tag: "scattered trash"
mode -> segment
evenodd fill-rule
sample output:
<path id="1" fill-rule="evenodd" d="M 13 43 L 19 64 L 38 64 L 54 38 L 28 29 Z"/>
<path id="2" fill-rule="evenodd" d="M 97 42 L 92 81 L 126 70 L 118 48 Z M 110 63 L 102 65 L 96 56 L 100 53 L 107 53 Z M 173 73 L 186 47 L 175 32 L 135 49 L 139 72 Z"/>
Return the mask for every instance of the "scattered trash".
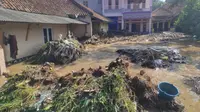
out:
<path id="1" fill-rule="evenodd" d="M 34 63 L 41 64 L 47 62 L 52 62 L 56 64 L 67 64 L 77 59 L 81 56 L 82 52 L 81 45 L 77 40 L 72 39 L 68 39 L 64 40 L 62 39 L 60 40 L 52 41 L 45 44 L 36 55 L 32 58 L 31 62 Z"/>
<path id="2" fill-rule="evenodd" d="M 124 49 L 117 50 L 118 53 L 122 55 L 128 55 L 126 56 L 130 57 L 131 61 L 137 64 L 139 64 L 144 67 L 153 68 L 151 69 L 158 68 L 165 68 L 170 66 L 174 63 L 186 63 L 186 58 L 182 56 L 181 55 L 177 49 L 168 48 L 160 47 L 150 47 L 152 48 L 148 48 Z"/>

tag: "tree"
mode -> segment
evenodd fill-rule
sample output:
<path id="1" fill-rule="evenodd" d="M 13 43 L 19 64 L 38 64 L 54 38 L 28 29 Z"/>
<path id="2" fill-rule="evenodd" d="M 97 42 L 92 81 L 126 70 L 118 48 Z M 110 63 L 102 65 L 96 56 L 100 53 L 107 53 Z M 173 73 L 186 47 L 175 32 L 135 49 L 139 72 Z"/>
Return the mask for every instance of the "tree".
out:
<path id="1" fill-rule="evenodd" d="M 187 0 L 186 3 L 186 5 L 184 9 L 178 18 L 178 19 L 175 24 L 176 25 L 176 29 L 179 31 L 192 35 L 196 35 L 196 36 L 200 37 L 200 21 L 199 23 L 200 19 L 200 0 Z"/>
<path id="2" fill-rule="evenodd" d="M 154 10 L 160 7 L 164 4 L 164 2 L 160 0 L 153 0 L 153 4 L 152 9 Z"/>

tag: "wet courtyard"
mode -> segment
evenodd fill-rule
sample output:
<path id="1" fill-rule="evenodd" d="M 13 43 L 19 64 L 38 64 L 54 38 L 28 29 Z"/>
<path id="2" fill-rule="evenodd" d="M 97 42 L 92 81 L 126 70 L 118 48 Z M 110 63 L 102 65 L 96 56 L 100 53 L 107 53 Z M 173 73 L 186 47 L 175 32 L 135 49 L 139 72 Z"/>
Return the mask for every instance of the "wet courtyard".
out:
<path id="1" fill-rule="evenodd" d="M 165 68 L 154 69 L 144 68 L 136 64 L 132 63 L 131 64 L 131 68 L 129 72 L 130 76 L 134 76 L 137 74 L 142 70 L 143 70 L 150 76 L 153 81 L 153 83 L 157 85 L 159 83 L 163 81 L 166 81 L 171 83 L 178 87 L 180 94 L 177 98 L 178 102 L 179 101 L 185 105 L 185 111 L 188 112 L 199 112 L 200 108 L 200 95 L 195 94 L 197 93 L 192 92 L 190 87 L 184 84 L 184 80 L 190 77 L 200 77 L 200 41 L 193 40 L 189 39 L 178 39 L 180 40 L 166 41 L 156 43 L 146 42 L 137 43 L 133 42 L 120 42 L 111 44 L 88 46 L 86 46 L 86 53 L 79 59 L 68 65 L 62 66 L 56 66 L 56 70 L 58 75 L 61 76 L 65 75 L 74 71 L 77 71 L 83 68 L 87 69 L 92 68 L 97 68 L 100 66 L 104 67 L 114 60 L 120 55 L 115 52 L 119 49 L 133 48 L 140 47 L 144 47 L 159 46 L 164 47 L 162 46 L 178 49 L 182 55 L 186 57 L 187 61 L 187 64 L 175 64 L 172 66 L 168 68 L 163 69 Z M 9 71 L 13 74 L 19 73 L 22 70 L 26 68 L 26 66 L 33 66 L 22 63 L 20 63 L 15 65 L 8 67 Z M 0 84 L 2 84 L 6 80 L 1 78 Z"/>

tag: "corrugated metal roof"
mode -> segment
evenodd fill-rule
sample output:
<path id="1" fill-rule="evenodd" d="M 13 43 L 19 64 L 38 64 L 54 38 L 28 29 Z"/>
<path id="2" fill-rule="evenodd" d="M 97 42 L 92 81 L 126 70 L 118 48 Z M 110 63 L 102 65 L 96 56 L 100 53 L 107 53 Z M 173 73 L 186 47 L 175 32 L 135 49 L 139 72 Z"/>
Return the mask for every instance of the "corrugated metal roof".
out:
<path id="1" fill-rule="evenodd" d="M 33 23 L 40 23 L 57 24 L 86 24 L 86 23 L 73 19 L 69 19 L 71 18 L 57 16 L 49 15 L 38 14 L 25 12 L 12 10 L 8 9 L 0 8 L 0 21 L 14 22 L 18 22 Z"/>

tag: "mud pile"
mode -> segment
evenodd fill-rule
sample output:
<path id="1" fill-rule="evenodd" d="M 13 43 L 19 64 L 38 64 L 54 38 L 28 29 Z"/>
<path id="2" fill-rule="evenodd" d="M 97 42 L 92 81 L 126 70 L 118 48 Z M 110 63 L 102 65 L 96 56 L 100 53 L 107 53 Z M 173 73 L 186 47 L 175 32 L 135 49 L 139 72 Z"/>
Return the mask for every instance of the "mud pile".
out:
<path id="1" fill-rule="evenodd" d="M 142 67 L 146 67 L 154 69 L 155 68 L 165 68 L 170 66 L 174 63 L 186 63 L 186 58 L 181 55 L 177 49 L 166 48 L 162 47 L 152 47 L 150 48 L 145 48 L 127 49 L 123 49 L 117 50 L 117 54 L 118 53 L 121 55 L 125 55 L 129 57 L 132 62 L 141 65 Z"/>
<path id="2" fill-rule="evenodd" d="M 57 40 L 46 43 L 39 51 L 31 60 L 31 63 L 38 64 L 42 64 L 46 62 L 52 62 L 56 64 L 67 64 L 77 59 L 81 56 L 82 52 L 82 46 L 77 40 L 71 39 L 65 39 L 60 40 Z"/>
<path id="3" fill-rule="evenodd" d="M 176 101 L 175 99 L 171 101 L 166 101 L 158 97 L 158 93 L 157 86 L 152 83 L 151 78 L 151 77 L 142 70 L 138 75 L 134 77 L 128 78 L 128 84 L 129 86 L 136 96 L 136 101 L 138 104 L 138 109 L 139 111 L 148 110 L 159 111 L 157 110 L 161 111 L 178 112 L 182 112 L 184 108 L 184 107 L 181 103 Z"/>
<path id="4" fill-rule="evenodd" d="M 96 69 L 91 68 L 87 70 L 83 68 L 79 71 L 64 75 L 63 77 L 57 77 L 54 71 L 53 64 L 49 63 L 45 63 L 44 66 L 36 67 L 31 67 L 24 71 L 23 71 L 21 75 L 17 75 L 8 80 L 8 81 L 0 90 L 0 95 L 2 96 L 0 102 L 0 111 L 21 111 L 25 112 L 34 111 L 51 112 L 49 111 L 69 112 L 67 111 L 76 112 L 114 112 L 133 112 L 154 109 L 165 111 L 182 111 L 183 107 L 174 101 L 163 101 L 158 98 L 156 86 L 151 82 L 151 78 L 144 72 L 140 72 L 140 74 L 134 77 L 130 77 L 128 73 L 128 68 L 129 64 L 121 59 L 117 57 L 116 61 L 111 62 L 107 67 L 100 67 Z"/>

